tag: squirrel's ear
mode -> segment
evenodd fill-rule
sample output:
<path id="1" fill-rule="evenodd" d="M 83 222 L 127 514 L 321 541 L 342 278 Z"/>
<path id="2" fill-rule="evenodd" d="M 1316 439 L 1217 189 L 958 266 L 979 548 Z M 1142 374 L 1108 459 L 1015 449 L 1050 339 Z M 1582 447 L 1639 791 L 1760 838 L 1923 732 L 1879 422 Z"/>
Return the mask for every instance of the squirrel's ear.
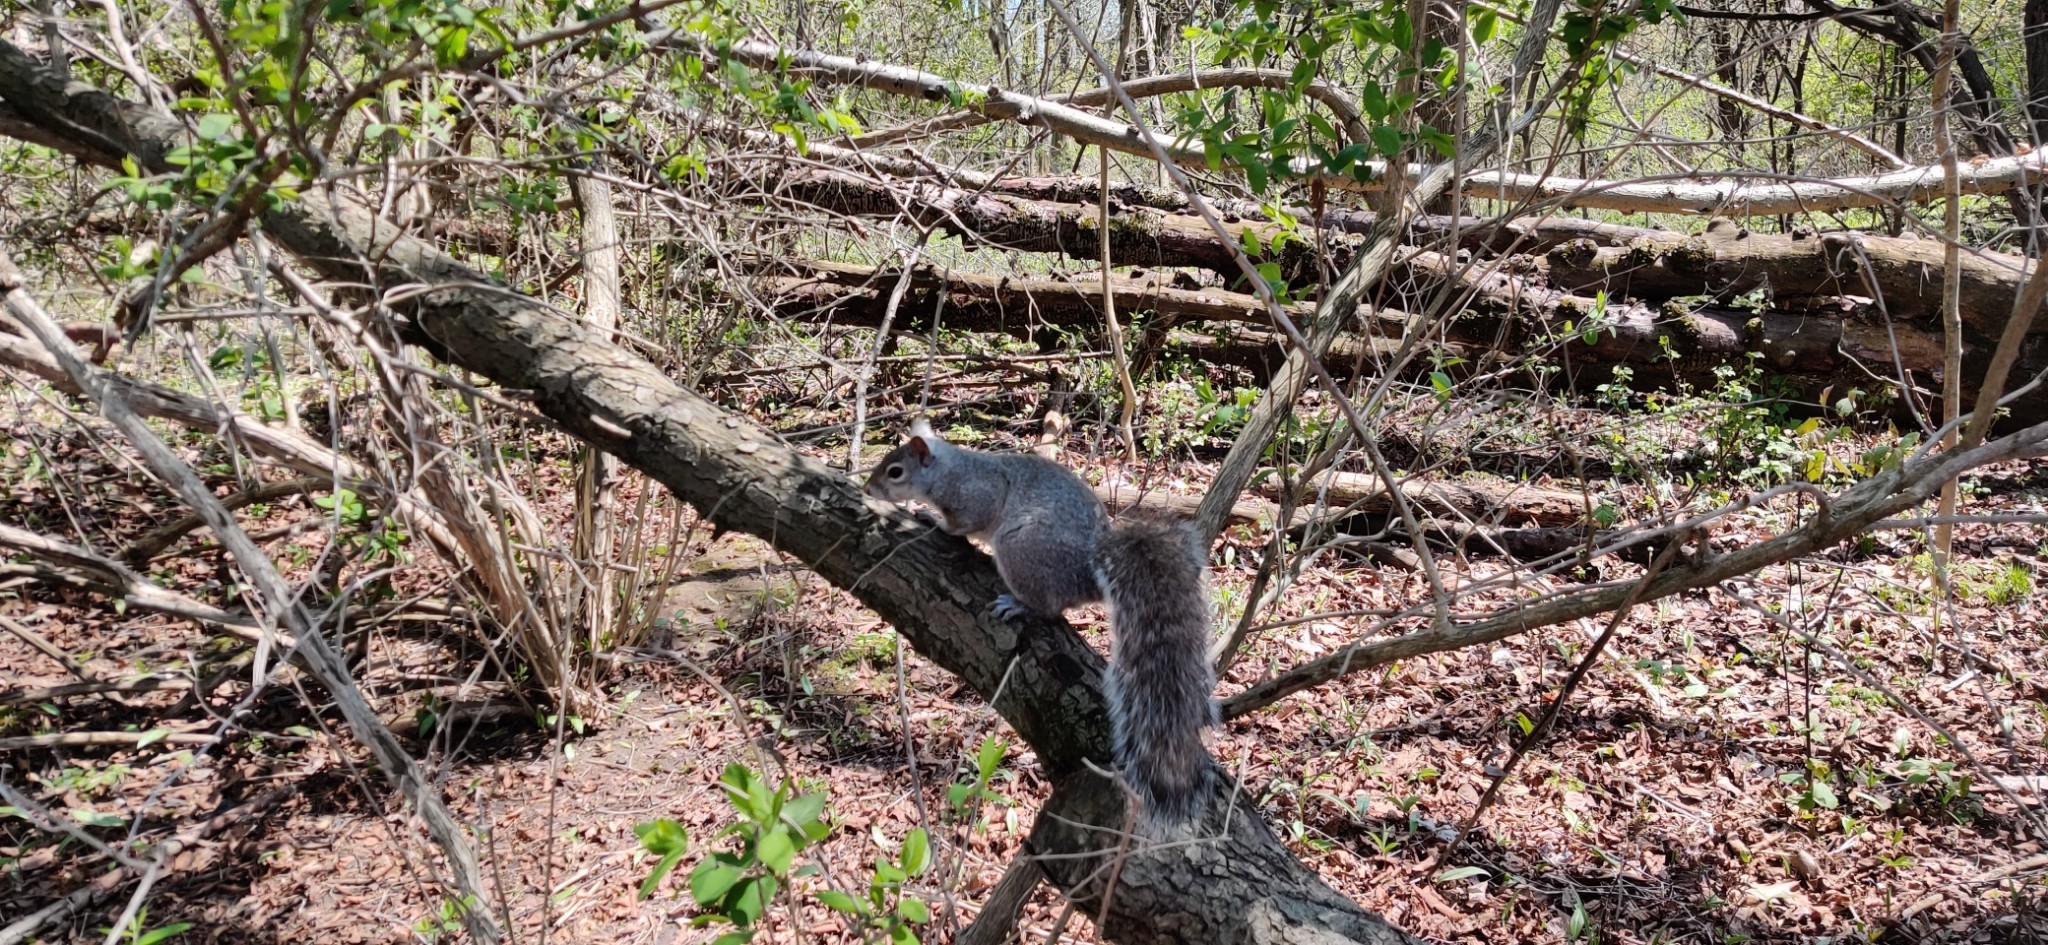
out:
<path id="1" fill-rule="evenodd" d="M 933 454 L 926 437 L 913 435 L 906 445 L 920 466 L 929 467 L 933 461 Z"/>
<path id="2" fill-rule="evenodd" d="M 921 417 L 911 422 L 908 431 L 908 436 L 914 439 L 935 440 L 939 439 L 927 419 Z"/>

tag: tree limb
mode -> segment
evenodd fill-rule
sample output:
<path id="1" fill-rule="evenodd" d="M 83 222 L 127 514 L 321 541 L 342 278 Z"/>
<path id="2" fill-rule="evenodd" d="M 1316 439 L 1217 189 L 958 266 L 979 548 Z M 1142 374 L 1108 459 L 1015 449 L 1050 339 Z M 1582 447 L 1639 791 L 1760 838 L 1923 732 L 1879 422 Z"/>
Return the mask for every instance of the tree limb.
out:
<path id="1" fill-rule="evenodd" d="M 1933 498 L 1945 481 L 1989 463 L 2048 454 L 2048 423 L 2041 423 L 1972 449 L 1916 457 L 1901 467 L 1864 480 L 1819 505 L 1821 509 L 1802 526 L 1725 554 L 1705 556 L 1691 566 L 1668 569 L 1642 587 L 1639 602 L 1645 603 L 1690 590 L 1706 588 L 1768 566 L 1829 548 L 1862 533 L 1886 518 Z M 1223 702 L 1224 717 L 1235 718 L 1276 702 L 1285 696 L 1348 675 L 1412 657 L 1486 643 L 1616 609 L 1637 590 L 1633 581 L 1562 593 L 1537 602 L 1515 601 L 1484 617 L 1386 639 L 1357 643 L 1249 687 Z M 1650 540 L 1661 533 L 1683 534 L 1748 503 L 1743 502 L 1669 528 L 1631 533 L 1630 543 Z"/>

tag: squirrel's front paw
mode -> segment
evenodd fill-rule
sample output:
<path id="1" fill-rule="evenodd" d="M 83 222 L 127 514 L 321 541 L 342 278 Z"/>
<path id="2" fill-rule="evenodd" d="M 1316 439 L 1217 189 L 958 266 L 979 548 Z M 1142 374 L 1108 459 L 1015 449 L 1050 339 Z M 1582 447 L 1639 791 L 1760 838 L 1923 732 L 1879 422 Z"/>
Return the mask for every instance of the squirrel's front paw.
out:
<path id="1" fill-rule="evenodd" d="M 1006 593 L 998 596 L 990 609 L 992 614 L 1003 620 L 1011 620 L 1030 613 L 1032 609 L 1017 601 L 1012 595 Z"/>

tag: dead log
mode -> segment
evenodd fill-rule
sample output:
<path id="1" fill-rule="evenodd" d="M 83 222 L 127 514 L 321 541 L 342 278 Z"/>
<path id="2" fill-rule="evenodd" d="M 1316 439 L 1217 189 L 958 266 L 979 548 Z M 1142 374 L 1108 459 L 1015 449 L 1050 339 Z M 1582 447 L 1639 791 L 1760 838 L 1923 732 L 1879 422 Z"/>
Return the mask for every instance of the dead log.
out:
<path id="1" fill-rule="evenodd" d="M 913 310 L 930 315 L 931 309 L 910 300 L 933 299 L 940 290 L 951 293 L 953 306 L 943 317 L 947 327 L 1026 334 L 1041 325 L 1086 326 L 1101 324 L 1102 281 L 1099 272 L 1042 275 L 993 275 L 936 269 L 925 265 L 914 271 L 896 323 L 905 327 L 929 327 L 929 322 L 902 321 Z M 1201 285 L 1183 273 L 1140 270 L 1111 276 L 1110 287 L 1118 311 L 1149 312 L 1173 325 L 1182 321 L 1232 321 L 1271 324 L 1257 297 Z M 803 298 L 807 284 L 864 290 L 858 293 L 811 294 L 811 299 L 840 298 L 839 308 L 877 316 L 876 324 L 900 275 L 895 271 L 852 264 L 783 258 L 760 263 L 755 270 L 772 276 L 759 292 L 774 297 Z M 1311 318 L 1315 306 L 1297 302 L 1285 307 L 1292 318 Z"/>
<path id="2" fill-rule="evenodd" d="M 1447 515 L 1459 519 L 1499 525 L 1551 527 L 1572 526 L 1584 517 L 1585 500 L 1579 493 L 1509 482 L 1481 474 L 1470 474 L 1441 482 L 1415 478 L 1401 481 L 1402 492 L 1422 515 Z M 1391 500 L 1375 475 L 1334 471 L 1306 485 L 1300 502 L 1284 524 L 1289 530 L 1306 526 L 1316 510 L 1308 504 L 1322 500 L 1324 516 L 1333 512 L 1384 516 L 1392 513 Z M 1278 499 L 1285 485 L 1275 474 L 1257 476 L 1253 488 L 1258 496 L 1241 496 L 1229 510 L 1229 523 L 1269 529 L 1281 522 Z M 1202 497 L 1099 486 L 1094 491 L 1113 513 L 1137 506 L 1165 509 L 1192 516 Z"/>
<path id="3" fill-rule="evenodd" d="M 1882 310 L 1897 320 L 1937 319 L 1940 305 L 1943 250 L 1940 242 L 1845 233 L 1774 235 L 1751 232 L 1727 220 L 1715 220 L 1698 236 L 1640 236 L 1621 246 L 1600 247 L 1576 242 L 1550 249 L 1536 269 L 1550 287 L 1581 294 L 1601 289 L 1612 295 L 1656 303 L 1681 296 L 1708 296 L 1727 301 L 1763 289 L 1778 306 L 1822 306 L 1840 309 L 1840 300 L 1852 296 L 1882 300 Z M 1966 325 L 1986 336 L 1996 338 L 2011 313 L 2024 276 L 2023 258 L 2004 254 L 1965 252 L 1962 256 L 1962 289 L 1959 301 Z M 2048 334 L 2048 319 L 2037 319 L 2033 333 Z"/>
<path id="4" fill-rule="evenodd" d="M 1443 481 L 1410 478 L 1399 482 L 1404 495 L 1421 513 L 1450 514 L 1475 521 L 1512 525 L 1560 526 L 1577 523 L 1585 515 L 1585 500 L 1581 493 L 1507 481 L 1493 476 L 1474 473 Z M 1386 515 L 1393 511 L 1383 481 L 1375 475 L 1342 471 L 1327 473 L 1302 486 L 1301 502 L 1320 500 L 1332 509 L 1349 508 L 1358 513 Z M 1266 475 L 1255 480 L 1254 491 L 1276 500 L 1286 485 L 1277 475 Z"/>
<path id="5" fill-rule="evenodd" d="M 928 182 L 883 182 L 847 173 L 807 171 L 763 187 L 769 192 L 840 214 L 893 219 L 907 211 L 914 222 L 960 238 L 971 248 L 992 248 L 1062 254 L 1078 259 L 1099 260 L 1102 256 L 1099 208 L 1082 204 L 1037 200 Z M 1275 261 L 1295 277 L 1313 281 L 1319 260 L 1313 244 L 1297 238 L 1274 244 L 1281 231 L 1269 222 L 1225 222 L 1229 242 L 1222 241 L 1200 216 L 1167 212 L 1139 206 L 1116 208 L 1108 224 L 1111 258 L 1119 265 L 1199 267 L 1236 276 L 1235 248 L 1251 243 L 1264 249 L 1251 255 L 1257 261 Z M 1331 270 L 1342 267 L 1342 251 L 1358 241 L 1348 234 L 1331 234 L 1337 249 Z"/>
<path id="6" fill-rule="evenodd" d="M 1747 368 L 1754 354 L 1788 396 L 1807 398 L 1859 388 L 1875 394 L 1902 366 L 1920 385 L 1939 375 L 1942 348 L 1937 333 L 1913 324 L 1886 324 L 1861 311 L 1794 312 L 1669 303 L 1654 305 L 1617 296 L 1605 300 L 1569 293 L 1513 273 L 1500 262 L 1462 263 L 1444 254 L 1417 251 L 1397 266 L 1383 303 L 1423 311 L 1452 302 L 1461 313 L 1444 324 L 1444 346 L 1476 366 L 1507 356 L 1562 368 L 1560 378 L 1571 388 L 1587 392 L 1616 378 L 1619 366 L 1631 369 L 1630 383 L 1640 389 L 1715 388 L 1717 367 Z M 1042 324 L 1093 329 L 1099 325 L 1099 276 L 1015 277 L 917 272 L 893 324 L 905 331 L 925 331 L 937 312 L 947 328 L 1027 336 Z M 1153 272 L 1112 279 L 1120 311 L 1159 316 L 1149 327 L 1167 330 L 1167 341 L 1181 354 L 1270 376 L 1285 355 L 1280 337 L 1263 323 L 1254 297 L 1213 288 L 1174 288 L 1175 277 Z M 767 278 L 754 289 L 782 316 L 853 326 L 879 326 L 896 273 L 859 266 L 799 261 L 782 263 L 791 274 Z M 1326 365 L 1340 373 L 1374 369 L 1393 353 L 1407 315 L 1384 307 L 1334 345 Z M 1975 376 L 1987 367 L 1997 341 L 1972 329 L 1965 334 L 1965 368 Z M 2048 334 L 2031 335 L 2015 372 L 2025 377 L 2048 368 Z M 2013 417 L 2023 423 L 2048 415 L 2048 391 L 2035 391 L 2012 405 Z M 1308 303 L 1296 303 L 1293 315 L 1309 311 Z"/>
<path id="7" fill-rule="evenodd" d="M 1760 235 L 1719 219 L 1698 236 L 1548 218 L 1461 229 L 1464 221 L 1439 218 L 1423 228 L 1439 236 L 1455 232 L 1465 249 L 1543 251 L 1541 260 L 1504 262 L 1494 276 L 1473 276 L 1471 267 L 1450 264 L 1442 254 L 1421 253 L 1390 281 L 1410 288 L 1405 307 L 1422 312 L 1444 278 L 1454 279 L 1496 310 L 1523 310 L 1532 295 L 1572 312 L 1592 311 L 1595 291 L 1655 307 L 1680 297 L 1705 296 L 1714 302 L 1699 309 L 1703 318 L 1745 326 L 1760 317 L 1763 336 L 1785 335 L 1802 310 L 1904 320 L 1930 319 L 1938 309 L 1941 255 L 1938 243 L 1844 233 Z M 786 181 L 783 193 L 844 214 L 894 217 L 907 205 L 919 221 L 981 246 L 1100 258 L 1099 226 L 1095 208 L 1081 204 L 1027 199 L 934 184 L 896 185 L 840 174 L 809 173 Z M 1319 271 L 1313 245 L 1286 239 L 1276 253 L 1271 248 L 1281 229 L 1269 223 L 1239 220 L 1224 223 L 1232 242 L 1221 241 L 1199 217 L 1128 206 L 1111 217 L 1111 254 L 1117 265 L 1194 267 L 1235 276 L 1234 245 L 1259 244 L 1291 279 L 1306 280 Z M 2019 290 L 2024 260 L 2008 254 L 1974 253 L 1964 256 L 1962 304 L 1966 323 L 1982 344 L 1998 337 Z M 1768 286 L 1770 309 L 1758 315 L 1731 307 L 1740 296 Z M 1340 268 L 1357 246 L 1354 236 L 1332 233 L 1329 266 Z M 1200 293 L 1240 314 L 1257 310 L 1256 301 L 1210 290 Z M 1882 297 L 1884 308 L 1858 307 L 1858 298 Z M 1058 289 L 1041 284 L 1022 293 L 1047 297 Z M 1205 302 L 1189 300 L 1191 316 L 1225 317 L 1198 311 Z M 988 300 L 999 294 L 970 286 L 964 291 Z M 1163 295 L 1158 304 L 1174 309 L 1183 302 Z M 2048 335 L 2048 319 L 2040 319 L 2035 335 Z M 1519 280 L 1522 272 L 1534 272 L 1535 281 Z"/>

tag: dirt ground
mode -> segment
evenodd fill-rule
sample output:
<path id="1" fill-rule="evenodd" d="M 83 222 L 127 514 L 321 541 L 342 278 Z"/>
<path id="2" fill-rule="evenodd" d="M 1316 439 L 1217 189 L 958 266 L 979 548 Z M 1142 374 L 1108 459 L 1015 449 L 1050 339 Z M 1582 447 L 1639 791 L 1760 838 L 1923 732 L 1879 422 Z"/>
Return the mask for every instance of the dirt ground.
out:
<path id="1" fill-rule="evenodd" d="M 2043 644 L 2044 530 L 2031 526 L 1968 526 L 1959 534 L 1960 603 L 1932 606 L 1917 537 L 1901 531 L 1742 583 L 1636 608 L 1540 747 L 1521 763 L 1466 841 L 1450 842 L 1527 726 L 1539 717 L 1604 623 L 1573 625 L 1347 677 L 1227 726 L 1215 749 L 1289 846 L 1336 887 L 1408 931 L 1441 942 L 2046 942 L 2043 797 L 2048 784 L 2048 661 Z M 692 927 L 687 872 L 736 815 L 715 781 L 733 761 L 827 794 L 831 834 L 801 858 L 822 868 L 807 887 L 854 889 L 919 825 L 933 837 L 934 864 L 916 889 L 935 915 L 927 943 L 975 915 L 1047 792 L 1032 755 L 979 699 L 912 653 L 851 598 L 742 536 L 700 537 L 653 647 L 621 658 L 603 718 L 578 719 L 563 739 L 518 717 L 451 718 L 416 748 L 457 814 L 475 829 L 485 874 L 520 942 L 710 942 L 720 930 Z M 191 923 L 170 942 L 402 942 L 463 940 L 429 844 L 331 714 L 308 716 L 297 674 L 249 699 L 247 667 L 196 704 L 185 683 L 164 690 L 23 698 L 25 690 L 156 673 L 185 678 L 222 646 L 186 621 L 113 611 L 95 598 L 15 577 L 0 583 L 1 738 L 52 732 L 128 732 L 145 745 L 11 747 L 0 753 L 0 775 L 72 832 L 38 830 L 12 800 L 0 825 L 0 927 L 76 893 L 89 905 L 27 941 L 98 942 L 134 887 L 94 888 L 111 862 L 84 842 L 176 836 L 137 930 Z M 365 687 L 402 730 L 420 714 L 405 693 L 462 682 L 477 662 L 458 640 L 404 625 L 374 634 Z M 1335 561 L 1306 574 L 1276 618 L 1419 599 L 1417 574 Z M 1222 683 L 1223 694 L 1354 638 L 1356 621 L 1327 618 L 1262 633 Z M 2040 512 L 2048 498 L 2048 462 L 1999 468 L 1968 497 L 1967 509 Z M 850 942 L 840 919 L 811 898 L 770 910 L 763 942 Z M 693 850 L 648 900 L 637 895 L 653 864 L 633 828 L 660 817 L 686 827 Z M 179 556 L 159 576 L 199 595 L 233 582 L 216 555 Z M 991 737 L 1006 746 L 985 803 L 955 806 L 947 788 L 974 780 L 975 755 Z M 1241 596 L 1259 545 L 1246 538 L 1218 555 L 1217 587 Z M 1025 915 L 1032 942 L 1045 941 L 1061 904 L 1043 887 Z M 268 508 L 264 525 L 283 526 L 310 513 L 303 499 Z M 1077 627 L 1107 650 L 1101 612 L 1073 614 Z M 243 728 L 215 743 L 218 717 L 239 708 Z M 1072 917 L 1063 940 L 1094 941 L 1086 916 Z M 1738 521 L 1726 538 L 1773 524 L 1761 513 Z M 1778 616 L 1815 629 L 1819 647 L 1790 632 Z"/>

